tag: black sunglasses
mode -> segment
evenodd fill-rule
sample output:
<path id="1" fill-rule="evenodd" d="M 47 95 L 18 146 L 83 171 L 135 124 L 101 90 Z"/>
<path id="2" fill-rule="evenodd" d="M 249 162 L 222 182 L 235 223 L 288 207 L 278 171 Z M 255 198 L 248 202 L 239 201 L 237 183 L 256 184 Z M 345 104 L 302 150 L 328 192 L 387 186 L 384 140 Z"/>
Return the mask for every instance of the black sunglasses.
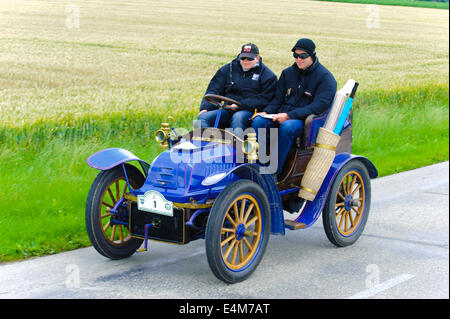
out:
<path id="1" fill-rule="evenodd" d="M 299 54 L 294 52 L 293 55 L 293 56 L 296 60 L 298 58 L 305 59 L 307 58 L 311 55 L 307 53 L 303 53 Z"/>
<path id="2" fill-rule="evenodd" d="M 241 62 L 242 61 L 246 59 L 250 61 L 256 60 L 254 59 L 256 58 L 246 57 L 240 57 Z"/>

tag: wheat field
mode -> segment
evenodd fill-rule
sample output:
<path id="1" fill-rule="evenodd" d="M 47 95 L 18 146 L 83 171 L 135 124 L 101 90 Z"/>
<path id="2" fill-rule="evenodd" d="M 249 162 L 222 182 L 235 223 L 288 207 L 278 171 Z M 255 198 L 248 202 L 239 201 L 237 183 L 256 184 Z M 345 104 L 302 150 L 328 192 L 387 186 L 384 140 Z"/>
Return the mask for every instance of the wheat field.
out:
<path id="1" fill-rule="evenodd" d="M 445 10 L 297 0 L 291 1 L 207 1 L 196 0 L 138 1 L 43 1 L 0 0 L 0 118 L 2 126 L 17 127 L 41 121 L 62 122 L 66 119 L 95 115 L 99 116 L 137 111 L 150 114 L 169 111 L 176 117 L 182 117 L 187 110 L 195 113 L 208 83 L 217 68 L 234 58 L 243 43 L 255 42 L 259 47 L 264 61 L 278 76 L 282 69 L 293 63 L 290 49 L 299 37 L 310 37 L 316 42 L 319 60 L 333 72 L 341 87 L 349 77 L 360 82 L 360 91 L 393 90 L 439 83 L 448 84 L 449 11 Z"/>

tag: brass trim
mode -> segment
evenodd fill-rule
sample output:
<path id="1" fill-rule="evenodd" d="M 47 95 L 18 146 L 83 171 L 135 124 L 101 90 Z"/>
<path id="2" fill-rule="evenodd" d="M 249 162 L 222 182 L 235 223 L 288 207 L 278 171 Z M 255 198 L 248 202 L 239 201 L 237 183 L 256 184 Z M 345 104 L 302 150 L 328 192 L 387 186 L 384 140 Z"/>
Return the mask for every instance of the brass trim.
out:
<path id="1" fill-rule="evenodd" d="M 232 141 L 227 139 L 223 140 L 224 139 L 210 138 L 195 136 L 194 136 L 193 135 L 192 140 L 196 140 L 210 142 L 215 142 L 223 144 L 231 144 L 232 142 Z"/>
<path id="2" fill-rule="evenodd" d="M 315 195 L 317 194 L 317 191 L 314 190 L 307 187 L 302 187 L 304 186 L 300 187 L 301 189 L 307 192 L 311 193 Z"/>
<path id="3" fill-rule="evenodd" d="M 137 202 L 137 196 L 132 195 L 128 193 L 124 193 L 123 197 L 127 200 L 129 200 Z"/>
<path id="4" fill-rule="evenodd" d="M 178 208 L 186 208 L 195 209 L 208 208 L 213 206 L 213 202 L 209 203 L 201 204 L 181 203 L 177 203 L 173 202 L 173 205 Z"/>
<path id="5" fill-rule="evenodd" d="M 315 143 L 314 146 L 315 147 L 321 148 L 333 151 L 336 151 L 336 147 L 331 145 L 322 144 L 318 143 Z"/>

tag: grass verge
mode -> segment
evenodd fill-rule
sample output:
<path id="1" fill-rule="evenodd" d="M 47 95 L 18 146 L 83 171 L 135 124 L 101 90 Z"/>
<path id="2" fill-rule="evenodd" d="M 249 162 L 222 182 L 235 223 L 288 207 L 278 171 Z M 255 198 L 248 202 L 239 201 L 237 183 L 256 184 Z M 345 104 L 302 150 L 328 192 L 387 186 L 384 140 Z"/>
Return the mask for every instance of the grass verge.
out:
<path id="1" fill-rule="evenodd" d="M 405 0 L 315 0 L 318 1 L 336 2 L 355 3 L 368 4 L 387 5 L 398 6 L 419 7 L 427 8 L 444 9 L 449 9 L 449 2 L 441 1 L 427 1 Z"/>

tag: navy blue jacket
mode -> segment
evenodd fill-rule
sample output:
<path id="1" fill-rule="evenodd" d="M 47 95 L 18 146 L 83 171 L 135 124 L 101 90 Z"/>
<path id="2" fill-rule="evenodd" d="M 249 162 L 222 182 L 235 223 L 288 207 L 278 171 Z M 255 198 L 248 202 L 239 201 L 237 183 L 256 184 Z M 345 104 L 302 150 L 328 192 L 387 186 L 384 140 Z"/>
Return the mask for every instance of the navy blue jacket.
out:
<path id="1" fill-rule="evenodd" d="M 241 103 L 242 107 L 237 110 L 248 110 L 253 112 L 255 108 L 261 112 L 275 96 L 277 81 L 276 75 L 266 66 L 262 62 L 261 57 L 258 65 L 249 70 L 244 72 L 241 66 L 239 59 L 236 58 L 231 62 L 223 66 L 219 69 L 211 80 L 205 94 L 213 94 L 225 96 Z M 200 111 L 205 109 L 209 111 L 218 108 L 204 99 L 200 106 Z"/>
<path id="2" fill-rule="evenodd" d="M 316 57 L 316 61 L 306 70 L 300 70 L 295 63 L 291 66 L 283 70 L 278 82 L 277 89 L 275 97 L 264 110 L 266 112 L 270 114 L 279 113 L 287 113 L 291 119 L 299 119 L 304 120 L 309 114 L 320 114 L 328 110 L 336 93 L 337 85 L 335 78 L 325 67 L 320 64 Z"/>

